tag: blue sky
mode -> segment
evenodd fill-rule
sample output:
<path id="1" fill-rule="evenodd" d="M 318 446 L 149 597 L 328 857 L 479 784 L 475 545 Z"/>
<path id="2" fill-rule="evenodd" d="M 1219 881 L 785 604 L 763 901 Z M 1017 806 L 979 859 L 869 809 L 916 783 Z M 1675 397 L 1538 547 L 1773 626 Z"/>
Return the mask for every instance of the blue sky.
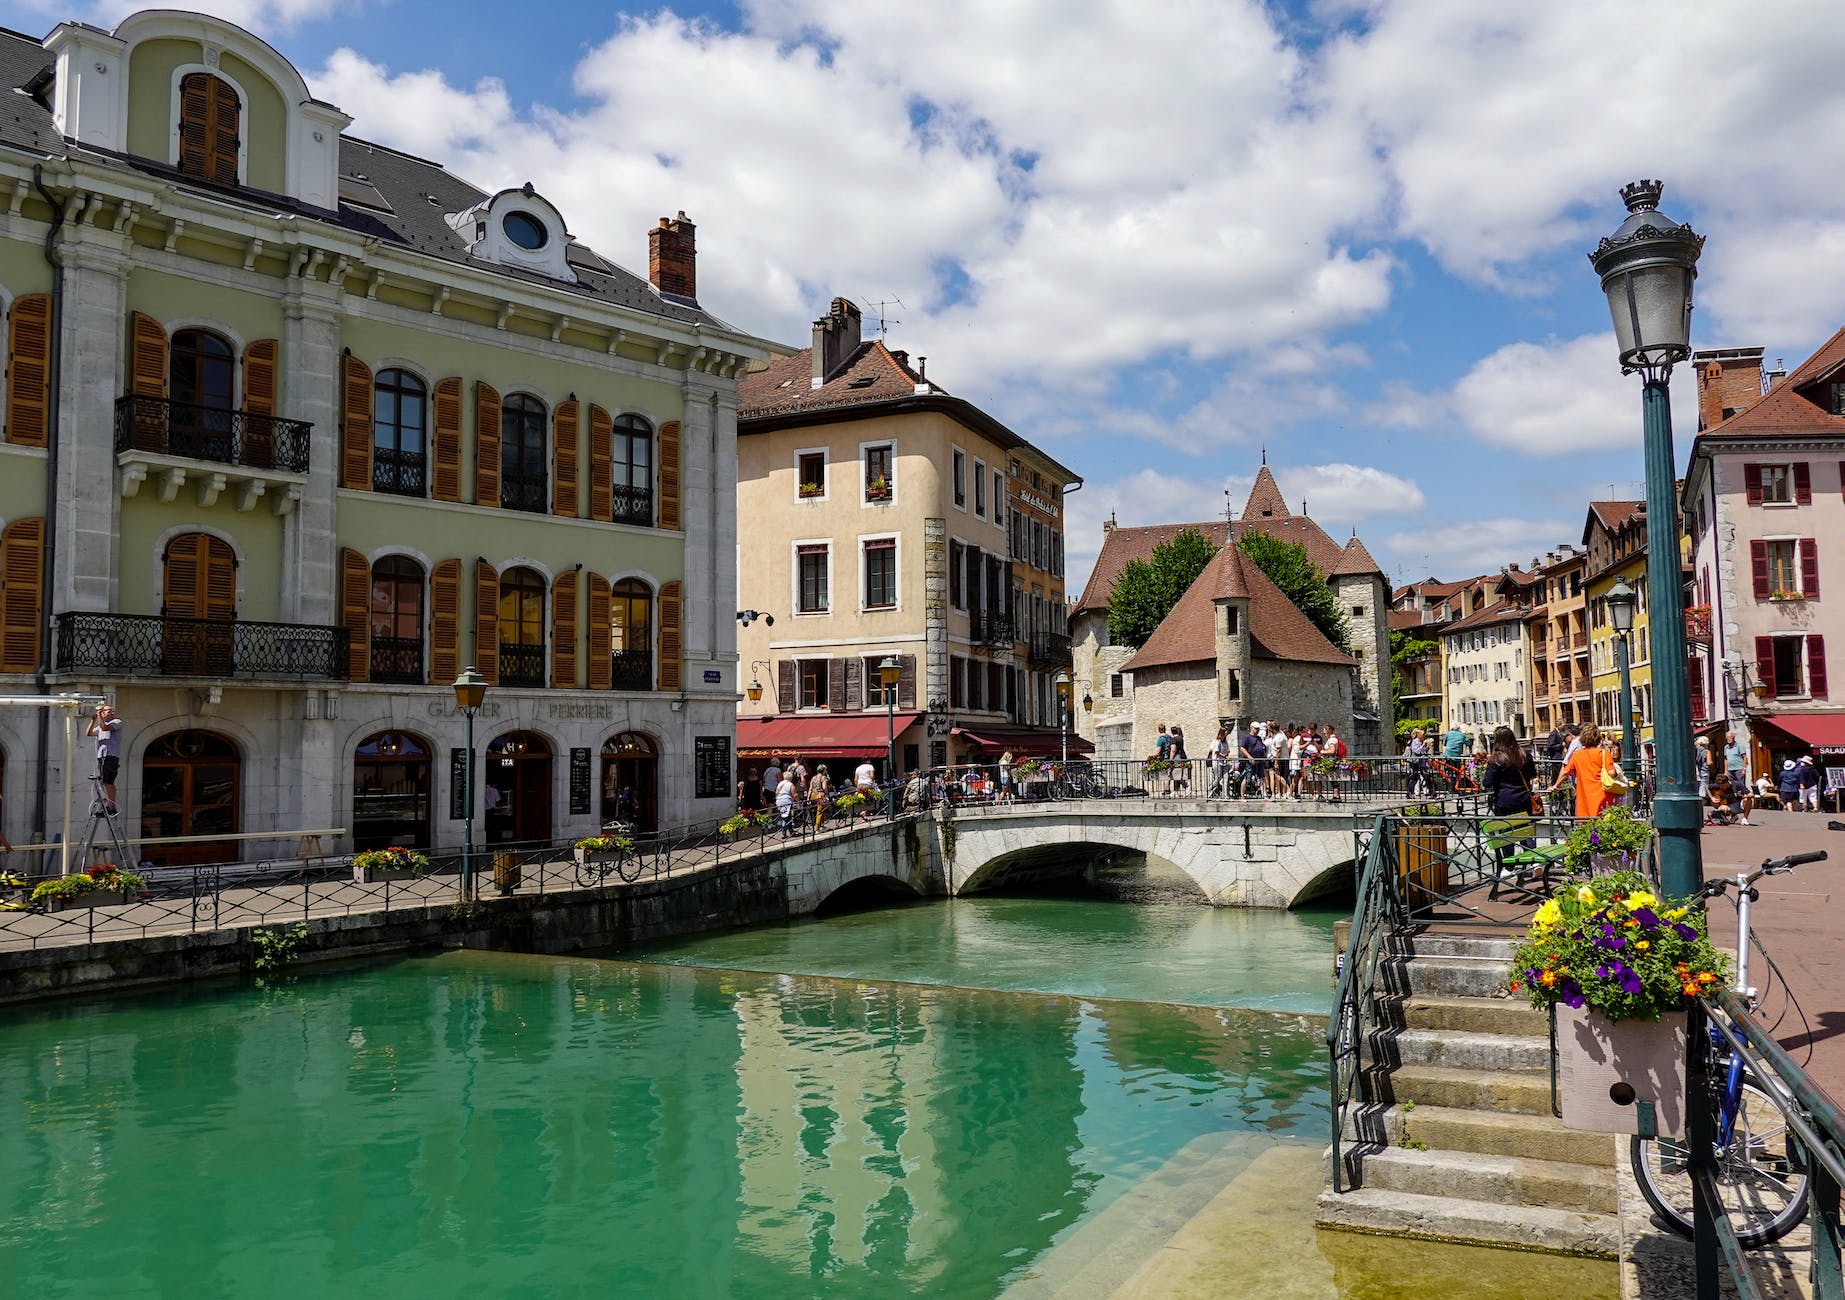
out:
<path id="1" fill-rule="evenodd" d="M 486 188 L 532 180 L 603 255 L 644 270 L 646 227 L 682 208 L 699 224 L 701 300 L 737 325 L 796 344 L 832 296 L 902 300 L 890 344 L 929 358 L 930 378 L 992 411 L 1086 478 L 1068 510 L 1072 581 L 1081 582 L 1111 511 L 1125 524 L 1214 516 L 1245 492 L 1264 448 L 1287 496 L 1340 534 L 1355 526 L 1395 579 L 1477 572 L 1579 537 L 1588 498 L 1639 490 L 1639 390 L 1614 365 L 1605 308 L 1583 252 L 1622 218 L 1617 187 L 1642 174 L 1667 180 L 1666 210 L 1707 234 L 1695 335 L 1701 346 L 1758 344 L 1795 365 L 1839 327 L 1845 266 L 1845 192 L 1833 179 L 1828 143 L 1845 137 L 1845 28 L 1832 5 L 1763 0 L 1750 6 L 1618 6 L 1575 0 L 1517 7 L 1466 0 L 1317 0 L 1286 7 L 1231 0 L 943 0 L 924 7 L 873 0 L 761 0 L 629 10 L 562 2 L 516 10 L 478 0 L 205 0 L 273 42 L 366 136 L 434 158 Z M 109 24 L 126 8 L 30 1 L 6 21 L 37 32 L 68 16 Z M 1696 415 L 1687 382 L 1674 397 L 1683 455 Z"/>

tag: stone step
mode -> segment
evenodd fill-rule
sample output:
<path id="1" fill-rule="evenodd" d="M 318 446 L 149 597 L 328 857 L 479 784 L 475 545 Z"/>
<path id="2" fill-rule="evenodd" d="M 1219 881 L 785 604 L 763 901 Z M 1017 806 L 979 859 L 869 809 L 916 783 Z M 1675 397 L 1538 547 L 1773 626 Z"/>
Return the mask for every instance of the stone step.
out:
<path id="1" fill-rule="evenodd" d="M 1539 1206 L 1585 1212 L 1613 1214 L 1618 1210 L 1614 1169 L 1547 1159 L 1448 1150 L 1390 1147 L 1363 1154 L 1358 1180 L 1364 1187 L 1485 1202 L 1501 1206 Z M 1418 1140 L 1415 1114 L 1409 1120 L 1409 1133 Z"/>
<path id="2" fill-rule="evenodd" d="M 1518 938 L 1494 935 L 1490 936 L 1424 931 L 1395 936 L 1391 940 L 1391 950 L 1406 956 L 1425 957 L 1455 956 L 1494 959 L 1508 964 L 1520 943 Z"/>
<path id="3" fill-rule="evenodd" d="M 1509 997 L 1509 964 L 1502 959 L 1459 956 L 1417 956 L 1412 958 L 1392 957 L 1380 963 L 1379 982 L 1384 990 L 1395 993 L 1480 997 Z"/>
<path id="4" fill-rule="evenodd" d="M 1436 1150 L 1519 1157 L 1605 1167 L 1625 1158 L 1625 1139 L 1564 1128 L 1555 1116 L 1453 1108 L 1433 1105 L 1367 1106 L 1350 1109 L 1341 1130 L 1347 1142 L 1396 1147 L 1408 1140 Z"/>
<path id="5" fill-rule="evenodd" d="M 1541 1073 L 1548 1077 L 1551 1056 L 1548 1037 L 1426 1029 L 1409 1029 L 1381 1034 L 1373 1047 L 1373 1059 L 1383 1065 L 1435 1065 L 1458 1069 L 1516 1073 Z"/>
<path id="6" fill-rule="evenodd" d="M 1413 1101 L 1418 1107 L 1434 1106 L 1548 1116 L 1552 1113 L 1550 1083 L 1547 1072 L 1510 1074 L 1427 1065 L 1402 1066 L 1374 1079 L 1373 1085 L 1382 1100 L 1396 1102 Z"/>
<path id="7" fill-rule="evenodd" d="M 1316 1203 L 1316 1222 L 1324 1227 L 1429 1240 L 1504 1246 L 1545 1252 L 1613 1259 L 1618 1257 L 1619 1219 L 1614 1215 L 1532 1206 L 1499 1206 L 1455 1198 L 1364 1187 L 1344 1194 L 1325 1190 Z"/>
<path id="8" fill-rule="evenodd" d="M 1549 1021 L 1547 1013 L 1532 1007 L 1521 997 L 1461 997 L 1427 994 L 1413 994 L 1395 1000 L 1383 1010 L 1387 1020 L 1405 1028 L 1454 1031 L 1468 1033 L 1516 1034 L 1543 1038 L 1548 1043 Z"/>

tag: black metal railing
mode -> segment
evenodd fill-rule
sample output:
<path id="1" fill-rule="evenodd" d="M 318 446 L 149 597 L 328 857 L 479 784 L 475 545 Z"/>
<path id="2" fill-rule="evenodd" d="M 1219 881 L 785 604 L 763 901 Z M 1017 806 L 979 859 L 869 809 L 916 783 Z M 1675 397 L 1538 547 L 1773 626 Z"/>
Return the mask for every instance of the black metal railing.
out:
<path id="1" fill-rule="evenodd" d="M 501 483 L 500 506 L 505 509 L 537 513 L 548 513 L 550 509 L 549 485 L 544 477 L 525 478 L 504 476 Z"/>
<path id="2" fill-rule="evenodd" d="M 253 412 L 209 407 L 150 396 L 128 395 L 117 399 L 115 411 L 115 451 L 142 451 L 226 464 L 299 473 L 308 473 L 312 424 Z"/>
<path id="3" fill-rule="evenodd" d="M 652 654 L 647 650 L 614 651 L 611 655 L 612 679 L 612 690 L 651 691 L 653 684 Z"/>
<path id="4" fill-rule="evenodd" d="M 546 680 L 545 648 L 543 644 L 528 644 L 501 642 L 498 649 L 500 682 L 509 686 L 543 687 Z"/>
<path id="5" fill-rule="evenodd" d="M 1387 939 L 1403 918 L 1392 883 L 1398 872 L 1396 841 L 1388 816 L 1380 815 L 1355 830 L 1354 859 L 1358 866 L 1357 894 L 1346 951 L 1341 958 L 1333 1008 L 1326 1032 L 1331 1068 L 1331 1173 L 1335 1193 L 1349 1191 L 1351 1179 L 1342 1150 L 1350 1106 L 1361 1099 L 1366 1047 L 1379 1023 L 1375 992 L 1379 967 L 1386 952 Z"/>
<path id="6" fill-rule="evenodd" d="M 427 492 L 427 457 L 421 452 L 374 446 L 373 452 L 373 488 L 376 492 L 422 498 Z"/>
<path id="7" fill-rule="evenodd" d="M 64 612 L 56 616 L 56 659 L 59 670 L 117 676 L 181 676 L 338 679 L 348 674 L 349 633 L 343 627 L 74 612 Z"/>
<path id="8" fill-rule="evenodd" d="M 997 648 L 1011 648 L 1014 643 L 1013 621 L 1010 615 L 986 610 L 972 610 L 970 614 L 970 640 L 975 643 Z"/>
<path id="9" fill-rule="evenodd" d="M 370 680 L 383 683 L 418 684 L 423 683 L 423 643 L 420 637 L 405 638 L 374 636 L 370 640 Z"/>
<path id="10" fill-rule="evenodd" d="M 612 522 L 641 527 L 651 527 L 654 521 L 652 489 L 618 486 L 612 489 Z"/>

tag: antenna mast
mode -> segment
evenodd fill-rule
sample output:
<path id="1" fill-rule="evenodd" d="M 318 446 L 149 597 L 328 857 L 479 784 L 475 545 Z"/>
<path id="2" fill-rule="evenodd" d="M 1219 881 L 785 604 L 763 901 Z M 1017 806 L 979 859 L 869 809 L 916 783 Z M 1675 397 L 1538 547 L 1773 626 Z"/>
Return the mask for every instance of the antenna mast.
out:
<path id="1" fill-rule="evenodd" d="M 901 320 L 888 316 L 888 309 L 892 306 L 907 309 L 906 305 L 894 295 L 887 299 L 876 300 L 864 299 L 864 305 L 878 318 L 878 335 L 881 341 L 887 336 L 890 327 L 901 324 Z"/>

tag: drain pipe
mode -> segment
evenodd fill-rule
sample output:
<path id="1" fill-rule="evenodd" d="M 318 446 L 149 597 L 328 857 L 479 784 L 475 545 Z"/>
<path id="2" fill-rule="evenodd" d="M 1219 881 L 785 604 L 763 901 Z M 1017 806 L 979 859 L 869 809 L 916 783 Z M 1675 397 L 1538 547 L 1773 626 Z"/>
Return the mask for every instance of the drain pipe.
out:
<path id="1" fill-rule="evenodd" d="M 56 242 L 64 220 L 64 208 L 44 183 L 42 164 L 33 165 L 33 185 L 51 209 L 51 219 L 43 244 L 43 254 L 51 270 L 48 372 L 47 431 L 47 457 L 45 477 L 44 538 L 42 550 L 41 599 L 48 604 L 52 596 L 57 540 L 55 523 L 57 510 L 61 393 L 61 332 L 65 267 Z M 38 770 L 34 793 L 32 824 L 34 838 L 43 843 L 46 824 L 51 708 L 38 709 Z M 50 694 L 47 676 L 53 646 L 49 610 L 41 607 L 40 650 L 35 682 L 39 695 Z M 70 779 L 67 760 L 64 780 L 68 790 Z"/>

